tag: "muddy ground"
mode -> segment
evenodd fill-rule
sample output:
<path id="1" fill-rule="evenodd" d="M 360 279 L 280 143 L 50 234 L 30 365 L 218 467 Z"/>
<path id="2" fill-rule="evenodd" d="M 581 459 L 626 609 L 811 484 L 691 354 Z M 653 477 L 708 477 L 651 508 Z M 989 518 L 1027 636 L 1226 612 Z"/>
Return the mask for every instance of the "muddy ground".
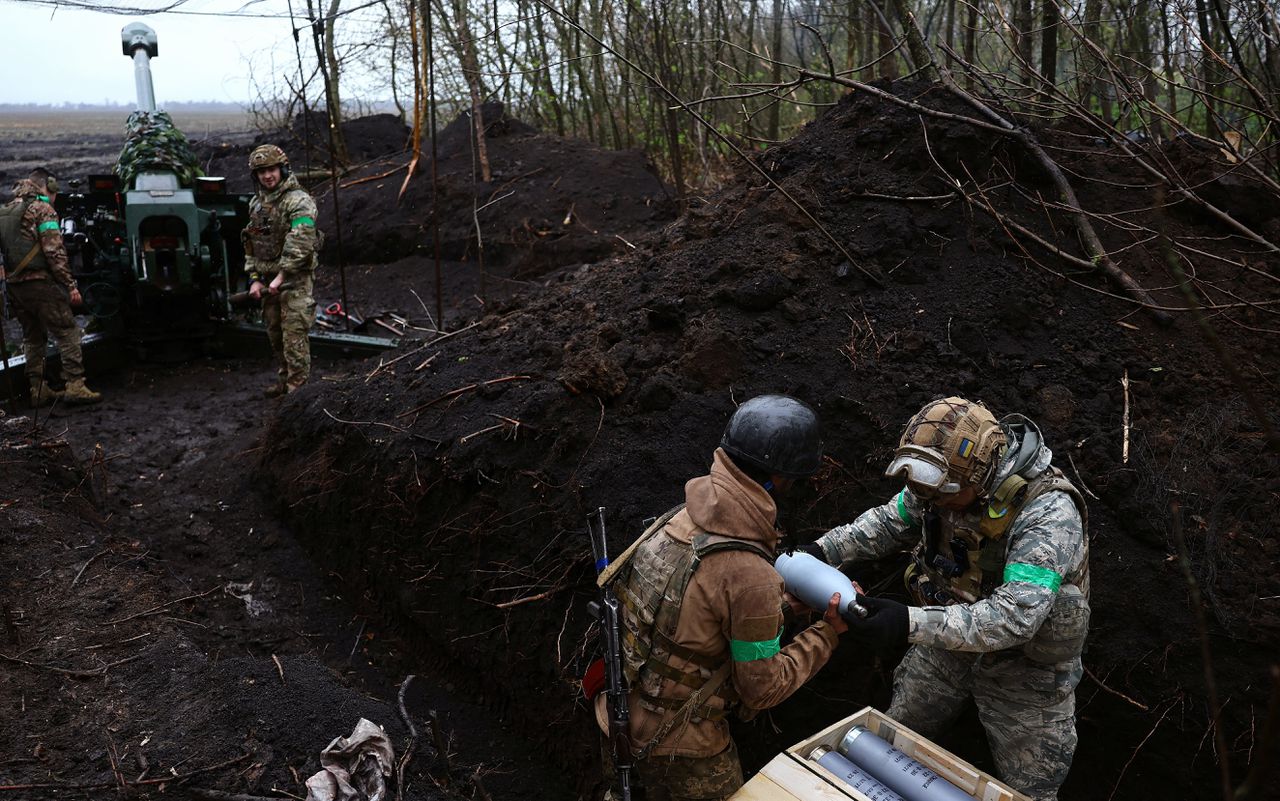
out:
<path id="1" fill-rule="evenodd" d="M 273 786 L 297 794 L 321 747 L 366 715 L 404 744 L 394 688 L 414 671 L 408 707 L 421 732 L 430 707 L 456 738 L 449 766 L 422 734 L 407 797 L 478 796 L 474 773 L 495 798 L 588 796 L 594 789 L 594 751 L 576 680 L 595 643 L 584 609 L 592 581 L 582 515 L 603 504 L 619 551 L 647 518 L 678 502 L 683 481 L 702 472 L 734 403 L 759 392 L 788 391 L 817 406 L 826 424 L 826 467 L 786 508 L 784 526 L 806 541 L 895 491 L 878 475 L 906 417 L 935 394 L 959 391 L 1038 420 L 1065 471 L 1089 492 L 1095 615 L 1079 702 L 1080 750 L 1062 799 L 1215 796 L 1219 765 L 1187 585 L 1177 566 L 1173 502 L 1204 594 L 1228 759 L 1236 781 L 1257 761 L 1280 629 L 1274 508 L 1280 493 L 1280 465 L 1218 359 L 1185 316 L 1167 328 L 1115 296 L 1105 282 L 1013 244 L 1001 229 L 958 199 L 912 200 L 947 193 L 938 169 L 993 178 L 992 196 L 1028 227 L 1072 246 L 1065 221 L 1030 204 L 1045 180 L 1016 150 L 962 125 L 930 123 L 927 145 L 917 115 L 852 96 L 790 142 L 760 156 L 761 166 L 821 217 L 847 251 L 841 254 L 772 189 L 748 172 L 671 224 L 635 215 L 633 247 L 594 252 L 595 233 L 557 270 L 511 247 L 482 286 L 473 253 L 453 251 L 441 270 L 446 321 L 435 321 L 434 264 L 423 252 L 349 261 L 348 293 L 365 308 L 395 310 L 419 326 L 397 352 L 363 363 L 328 364 L 304 391 L 273 405 L 257 395 L 270 376 L 264 360 L 196 361 L 176 369 L 141 364 L 105 380 L 106 405 L 52 415 L 32 439 L 27 420 L 4 430 L 14 480 L 0 507 L 9 616 L 0 702 L 6 709 L 0 783 L 135 784 L 141 796 L 178 789 L 155 781 L 173 766 L 177 784 L 271 795 Z M 1172 233 L 1218 257 L 1195 262 L 1206 299 L 1242 294 L 1256 305 L 1213 315 L 1249 383 L 1274 399 L 1273 289 L 1257 275 L 1280 276 L 1280 266 L 1182 203 L 1151 213 L 1152 193 L 1108 150 L 1081 148 L 1079 132 L 1044 133 L 1081 184 L 1086 205 Z M 843 644 L 831 665 L 784 706 L 737 730 L 749 771 L 817 728 L 871 703 L 884 708 L 893 658 Z M 1257 203 L 1261 189 L 1205 152 L 1169 152 L 1203 174 L 1201 186 L 1274 239 L 1280 206 Z M 1163 253 L 1138 230 L 1109 226 L 1106 241 L 1163 304 L 1180 303 Z M 983 768 L 991 765 L 972 711 L 941 743 Z M 862 583 L 893 594 L 901 559 L 859 568 Z M 365 205 L 377 213 L 351 222 L 372 232 L 388 214 L 389 179 Z M 949 107 L 931 86 L 895 86 L 904 97 Z M 501 163 L 486 198 L 519 171 Z M 535 135 L 514 124 L 491 135 L 521 141 Z M 339 285 L 329 267 L 319 299 L 335 298 Z M 1126 374 L 1130 449 L 1124 459 Z M 556 151 L 583 160 L 579 142 Z M 56 797 L 95 797 L 86 787 Z"/>

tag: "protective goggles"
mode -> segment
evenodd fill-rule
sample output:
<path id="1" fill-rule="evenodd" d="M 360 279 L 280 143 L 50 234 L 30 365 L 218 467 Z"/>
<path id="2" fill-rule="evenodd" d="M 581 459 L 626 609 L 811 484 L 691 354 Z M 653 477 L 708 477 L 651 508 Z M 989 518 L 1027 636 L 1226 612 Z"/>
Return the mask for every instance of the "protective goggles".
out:
<path id="1" fill-rule="evenodd" d="M 948 465 L 945 459 L 935 450 L 914 445 L 905 445 L 898 448 L 891 463 L 885 471 L 885 476 L 904 480 L 908 488 L 918 497 L 926 500 L 941 495 L 952 495 L 960 492 L 962 488 L 958 482 L 948 480 Z"/>

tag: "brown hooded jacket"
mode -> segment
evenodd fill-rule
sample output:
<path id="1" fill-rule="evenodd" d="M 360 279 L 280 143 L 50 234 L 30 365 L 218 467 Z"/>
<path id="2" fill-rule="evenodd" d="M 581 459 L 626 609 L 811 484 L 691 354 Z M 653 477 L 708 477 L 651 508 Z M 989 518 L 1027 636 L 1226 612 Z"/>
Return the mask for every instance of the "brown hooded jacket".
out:
<path id="1" fill-rule="evenodd" d="M 780 704 L 815 674 L 828 660 L 838 640 L 832 626 L 820 620 L 779 650 L 778 640 L 783 624 L 783 580 L 761 553 L 749 550 L 723 550 L 705 555 L 687 584 L 674 637 L 677 643 L 717 664 L 733 658 L 732 673 L 727 683 L 748 710 L 764 710 Z M 702 531 L 723 539 L 745 541 L 772 555 L 777 543 L 775 502 L 763 488 L 734 465 L 723 450 L 717 449 L 709 475 L 690 480 L 685 486 L 686 506 L 653 538 L 670 537 L 689 544 Z M 652 755 L 699 757 L 715 756 L 727 747 L 730 739 L 727 721 L 696 718 L 674 726 L 664 740 L 652 749 Z M 674 710 L 657 711 L 641 702 L 639 689 L 633 689 L 630 699 L 632 741 L 637 749 L 644 747 Z M 662 678 L 656 696 L 682 702 L 692 690 L 678 682 Z M 673 656 L 670 667 L 708 676 L 711 672 Z M 724 705 L 718 695 L 707 702 L 714 707 Z M 603 694 L 597 697 L 597 715 L 603 711 Z"/>

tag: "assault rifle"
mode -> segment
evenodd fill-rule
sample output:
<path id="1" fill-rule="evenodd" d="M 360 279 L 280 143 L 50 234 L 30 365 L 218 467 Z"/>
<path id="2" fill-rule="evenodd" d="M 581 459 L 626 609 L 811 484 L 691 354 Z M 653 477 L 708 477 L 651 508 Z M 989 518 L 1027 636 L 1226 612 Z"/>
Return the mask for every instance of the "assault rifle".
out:
<path id="1" fill-rule="evenodd" d="M 631 772 L 633 768 L 632 746 L 629 731 L 629 712 L 627 690 L 624 679 L 619 610 L 619 602 L 610 584 L 606 582 L 600 589 L 600 599 L 589 604 L 589 610 L 599 620 L 605 647 L 604 663 L 605 691 L 607 702 L 610 746 L 623 801 L 632 801 Z M 604 518 L 605 508 L 600 507 L 586 519 L 598 576 L 609 566 Z"/>

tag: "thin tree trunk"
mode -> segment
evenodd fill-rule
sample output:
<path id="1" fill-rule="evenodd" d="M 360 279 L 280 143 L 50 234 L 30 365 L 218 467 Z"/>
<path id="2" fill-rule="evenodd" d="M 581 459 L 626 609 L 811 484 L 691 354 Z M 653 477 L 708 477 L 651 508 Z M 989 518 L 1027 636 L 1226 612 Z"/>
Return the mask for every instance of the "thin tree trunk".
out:
<path id="1" fill-rule="evenodd" d="M 1042 16 L 1041 67 L 1040 71 L 1047 89 L 1051 90 L 1056 84 L 1058 51 L 1058 39 L 1060 23 L 1058 16 L 1057 0 L 1043 0 L 1042 7 Z"/>
<path id="2" fill-rule="evenodd" d="M 773 62 L 770 69 L 771 82 L 777 84 L 781 83 L 782 68 L 781 64 L 782 36 L 784 4 L 782 0 L 773 0 L 772 5 L 773 22 L 771 46 L 769 55 Z M 770 109 L 768 137 L 772 141 L 778 141 L 780 137 L 781 111 L 781 101 L 775 101 Z"/>
<path id="3" fill-rule="evenodd" d="M 466 10 L 466 0 L 453 0 L 454 20 L 454 35 L 464 77 L 468 87 L 471 103 L 477 161 L 479 165 L 482 181 L 488 183 L 493 179 L 488 158 L 482 107 L 485 91 L 479 65 L 475 44 Z"/>

